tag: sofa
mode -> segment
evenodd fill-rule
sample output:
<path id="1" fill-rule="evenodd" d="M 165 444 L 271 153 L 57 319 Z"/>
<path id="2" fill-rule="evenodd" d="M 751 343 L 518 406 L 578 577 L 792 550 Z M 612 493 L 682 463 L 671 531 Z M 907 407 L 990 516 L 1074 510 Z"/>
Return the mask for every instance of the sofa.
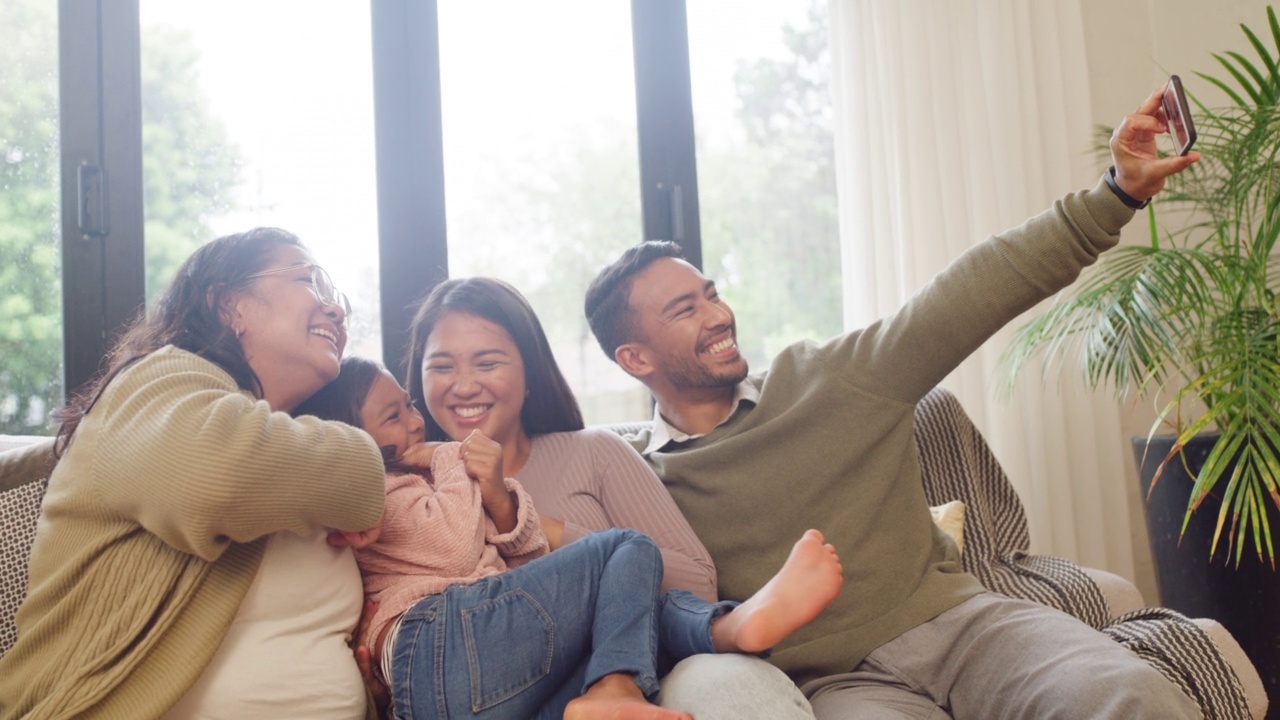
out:
<path id="1" fill-rule="evenodd" d="M 1265 717 L 1268 699 L 1257 671 L 1231 635 L 1216 620 L 1188 619 L 1166 609 L 1148 607 L 1134 584 L 1109 572 L 1079 567 L 1064 559 L 1028 553 L 1029 539 L 1023 506 L 993 454 L 954 396 L 939 387 L 916 407 L 916 432 L 926 496 L 934 507 L 936 521 L 957 540 L 964 568 L 979 578 L 989 589 L 1041 602 L 1079 617 L 1148 660 L 1202 705 L 1207 717 Z M 49 438 L 0 435 L 0 656 L 9 650 L 17 636 L 13 617 L 26 589 L 26 566 L 49 470 L 44 452 Z M 636 427 L 619 425 L 612 428 L 623 433 Z"/>

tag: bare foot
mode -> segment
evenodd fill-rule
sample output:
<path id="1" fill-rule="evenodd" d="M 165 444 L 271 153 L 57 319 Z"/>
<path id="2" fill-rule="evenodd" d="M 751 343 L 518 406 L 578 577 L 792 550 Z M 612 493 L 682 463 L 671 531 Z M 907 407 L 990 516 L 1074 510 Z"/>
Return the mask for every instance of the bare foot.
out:
<path id="1" fill-rule="evenodd" d="M 564 720 L 694 720 L 691 714 L 662 708 L 648 702 L 630 675 L 619 673 L 607 675 L 592 685 L 585 693 L 568 704 L 563 715 Z"/>
<path id="2" fill-rule="evenodd" d="M 737 652 L 756 653 L 769 649 L 793 632 L 815 618 L 838 594 L 843 583 L 843 570 L 834 547 L 824 543 L 823 534 L 811 528 L 797 541 L 782 568 L 768 583 L 744 602 L 715 622 L 711 631 L 716 652 Z"/>

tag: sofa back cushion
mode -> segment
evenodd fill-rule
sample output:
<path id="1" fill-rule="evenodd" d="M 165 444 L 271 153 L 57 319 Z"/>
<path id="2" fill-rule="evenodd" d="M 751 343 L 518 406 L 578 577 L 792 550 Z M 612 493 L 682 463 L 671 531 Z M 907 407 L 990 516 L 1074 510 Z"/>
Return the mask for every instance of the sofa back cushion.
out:
<path id="1" fill-rule="evenodd" d="M 26 593 L 28 577 L 28 562 L 43 497 L 48 485 L 48 476 L 53 464 L 51 439 L 45 437 L 0 435 L 0 657 L 6 653 L 17 639 L 14 616 Z"/>
<path id="2" fill-rule="evenodd" d="M 14 616 L 26 593 L 28 560 L 35 535 L 40 506 L 48 481 L 46 477 L 0 492 L 0 656 L 4 655 L 16 641 L 17 633 Z"/>

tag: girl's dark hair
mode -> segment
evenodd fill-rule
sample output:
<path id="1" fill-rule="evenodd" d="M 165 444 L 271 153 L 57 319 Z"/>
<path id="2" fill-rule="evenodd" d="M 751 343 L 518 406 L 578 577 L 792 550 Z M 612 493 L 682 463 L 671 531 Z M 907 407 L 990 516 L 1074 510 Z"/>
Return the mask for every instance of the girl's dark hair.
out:
<path id="1" fill-rule="evenodd" d="M 294 417 L 309 415 L 322 419 L 342 422 L 360 429 L 365 429 L 361 420 L 361 409 L 371 389 L 384 368 L 381 363 L 361 357 L 351 356 L 343 359 L 340 364 L 340 371 L 337 377 L 291 411 Z"/>
<path id="2" fill-rule="evenodd" d="M 474 277 L 448 280 L 438 284 L 419 305 L 410 326 L 410 338 L 405 360 L 406 376 L 404 385 L 419 407 L 426 408 L 422 378 L 425 342 L 439 320 L 448 313 L 471 314 L 497 324 L 511 336 L 523 360 L 527 394 L 520 415 L 523 431 L 530 436 L 548 433 L 581 430 L 584 426 L 581 413 L 573 393 L 558 367 L 540 322 L 526 299 L 511 285 L 495 278 Z M 445 440 L 449 439 L 428 412 L 424 412 L 428 440 Z"/>
<path id="3" fill-rule="evenodd" d="M 209 360 L 231 375 L 241 389 L 262 397 L 261 383 L 249 364 L 234 332 L 221 321 L 220 309 L 230 293 L 243 290 L 252 282 L 248 276 L 265 268 L 271 260 L 273 251 L 280 246 L 303 246 L 297 235 L 278 228 L 257 228 L 246 232 L 220 237 L 198 248 L 182 265 L 149 314 L 142 315 L 127 328 L 106 357 L 104 369 L 53 414 L 53 419 L 61 424 L 55 451 L 60 457 L 83 418 L 92 408 L 108 384 L 127 367 L 168 345 L 173 345 Z"/>

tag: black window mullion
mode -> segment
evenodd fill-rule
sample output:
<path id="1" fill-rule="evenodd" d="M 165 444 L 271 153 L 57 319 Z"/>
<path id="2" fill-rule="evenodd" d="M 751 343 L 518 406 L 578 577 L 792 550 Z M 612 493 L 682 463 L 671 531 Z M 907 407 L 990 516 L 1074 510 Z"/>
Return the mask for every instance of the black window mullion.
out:
<path id="1" fill-rule="evenodd" d="M 145 298 L 142 224 L 141 159 L 141 120 L 138 9 L 137 0 L 59 0 L 59 96 L 64 363 L 65 386 L 69 394 L 94 376 L 117 333 L 136 315 Z M 88 218 L 83 218 L 81 183 L 104 182 L 101 199 L 88 202 Z M 86 219 L 88 233 L 80 227 Z"/>
<path id="2" fill-rule="evenodd" d="M 631 0 L 643 226 L 644 239 L 668 239 L 681 243 L 690 262 L 701 268 L 702 258 L 686 12 L 684 0 Z"/>
<path id="3" fill-rule="evenodd" d="M 383 358 L 388 368 L 400 369 L 407 341 L 411 305 L 438 282 L 446 278 L 448 267 L 440 92 L 440 72 L 437 7 L 435 0 L 372 0 L 373 59 Z"/>
<path id="4" fill-rule="evenodd" d="M 106 204 L 110 227 L 104 250 L 104 292 L 107 347 L 111 346 L 120 333 L 145 308 L 146 294 L 143 169 L 141 73 L 141 32 L 139 18 L 139 0 L 101 0 L 103 9 L 102 26 L 102 123 L 104 139 L 102 155 L 107 174 Z"/>

